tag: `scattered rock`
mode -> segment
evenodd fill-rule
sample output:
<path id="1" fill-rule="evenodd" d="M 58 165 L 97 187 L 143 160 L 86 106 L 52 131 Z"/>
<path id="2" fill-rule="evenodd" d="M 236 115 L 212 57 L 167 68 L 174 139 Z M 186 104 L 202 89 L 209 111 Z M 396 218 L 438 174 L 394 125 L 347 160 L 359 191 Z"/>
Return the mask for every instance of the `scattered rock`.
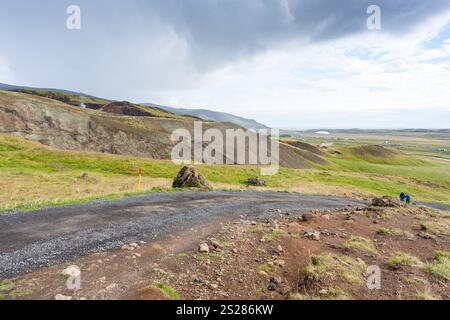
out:
<path id="1" fill-rule="evenodd" d="M 107 291 L 112 291 L 118 288 L 119 287 L 118 284 L 114 283 L 113 283 L 108 286 L 106 288 Z"/>
<path id="2" fill-rule="evenodd" d="M 322 218 L 326 220 L 330 220 L 331 218 L 332 217 L 328 214 L 324 214 L 323 216 L 322 214 Z"/>
<path id="3" fill-rule="evenodd" d="M 424 239 L 429 239 L 433 240 L 437 238 L 436 237 L 426 232 L 422 231 L 418 233 L 418 236 Z"/>
<path id="4" fill-rule="evenodd" d="M 281 245 L 278 245 L 276 249 L 276 250 L 278 253 L 282 253 L 284 251 Z"/>
<path id="5" fill-rule="evenodd" d="M 320 241 L 320 233 L 321 235 L 320 231 L 311 230 L 307 230 L 309 231 L 306 231 L 304 235 L 311 240 L 318 241 Z"/>
<path id="6" fill-rule="evenodd" d="M 218 248 L 222 248 L 222 244 L 216 240 L 215 239 L 211 239 L 211 241 L 210 242 L 213 247 L 217 249 Z"/>
<path id="7" fill-rule="evenodd" d="M 88 175 L 87 173 L 83 173 L 79 178 L 83 180 L 87 180 L 89 176 Z"/>
<path id="8" fill-rule="evenodd" d="M 268 287 L 269 292 L 270 291 L 274 291 L 281 285 L 282 281 L 281 277 L 271 277 L 270 280 Z"/>
<path id="9" fill-rule="evenodd" d="M 198 173 L 195 167 L 191 166 L 184 166 L 181 170 L 173 182 L 173 188 L 193 188 L 210 189 L 212 188 L 210 184 L 203 175 Z"/>
<path id="10" fill-rule="evenodd" d="M 275 259 L 274 264 L 279 266 L 281 267 L 284 267 L 285 265 L 285 261 L 283 260 L 276 260 Z"/>
<path id="11" fill-rule="evenodd" d="M 209 253 L 210 250 L 208 244 L 204 243 L 201 243 L 199 246 L 199 252 L 202 253 Z"/>
<path id="12" fill-rule="evenodd" d="M 313 221 L 315 219 L 315 215 L 313 213 L 307 212 L 309 213 L 304 213 L 302 216 L 302 221 L 309 222 L 309 221 Z"/>
<path id="13" fill-rule="evenodd" d="M 268 278 L 269 276 L 267 272 L 261 270 L 258 272 L 258 276 L 259 275 L 263 277 Z"/>
<path id="14" fill-rule="evenodd" d="M 371 203 L 372 206 L 379 207 L 400 207 L 405 205 L 399 200 L 393 198 L 389 196 L 385 196 L 378 198 L 374 198 Z"/>
<path id="15" fill-rule="evenodd" d="M 72 296 L 65 296 L 61 294 L 57 294 L 55 297 L 55 300 L 59 300 L 62 301 L 67 300 L 65 301 L 72 300 Z"/>
<path id="16" fill-rule="evenodd" d="M 265 187 L 266 185 L 266 181 L 262 179 L 254 177 L 253 178 L 249 178 L 247 182 L 248 185 L 251 186 Z"/>

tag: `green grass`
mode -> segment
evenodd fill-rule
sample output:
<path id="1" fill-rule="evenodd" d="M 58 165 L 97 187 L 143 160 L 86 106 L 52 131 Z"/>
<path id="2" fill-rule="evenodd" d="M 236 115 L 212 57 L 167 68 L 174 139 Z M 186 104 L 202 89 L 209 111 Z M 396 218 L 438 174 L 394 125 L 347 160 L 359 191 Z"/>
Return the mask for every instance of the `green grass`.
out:
<path id="1" fill-rule="evenodd" d="M 425 266 L 425 270 L 437 277 L 443 280 L 447 280 L 447 282 L 450 278 L 450 252 L 446 251 L 436 251 L 435 254 L 435 260 L 433 263 L 429 263 Z"/>
<path id="2" fill-rule="evenodd" d="M 364 280 L 364 276 L 367 266 L 362 260 L 357 260 L 349 256 L 326 253 L 328 254 L 310 256 L 310 262 L 306 267 L 304 273 L 304 279 L 306 283 L 320 282 L 324 283 L 330 280 L 342 279 L 351 284 L 361 284 Z"/>
<path id="3" fill-rule="evenodd" d="M 274 241 L 279 239 L 283 233 L 282 230 L 278 229 L 273 229 L 272 232 L 271 232 L 267 234 L 263 237 L 265 241 Z"/>
<path id="4" fill-rule="evenodd" d="M 181 167 L 169 161 L 161 161 L 125 156 L 121 156 L 88 152 L 73 152 L 57 150 L 7 135 L 0 135 L 0 208 L 0 212 L 17 209 L 31 210 L 51 205 L 77 204 L 91 201 L 100 198 L 113 198 L 136 193 L 136 174 L 138 166 L 142 167 L 148 184 L 144 191 L 149 192 L 155 187 L 168 188 Z M 415 167 L 402 165 L 380 164 L 369 163 L 357 158 L 339 158 L 331 156 L 327 159 L 334 163 L 331 167 L 306 170 L 282 168 L 276 176 L 264 177 L 270 189 L 286 190 L 310 193 L 352 195 L 356 194 L 364 196 L 385 195 L 397 196 L 403 190 L 413 195 L 414 200 L 430 201 L 450 203 L 450 165 L 431 161 Z M 238 188 L 246 188 L 247 179 L 260 174 L 260 168 L 255 166 L 217 166 L 199 165 L 199 169 L 212 183 Z M 82 182 L 78 177 L 86 172 L 92 179 Z M 57 169 L 62 165 L 65 169 Z"/>
<path id="5" fill-rule="evenodd" d="M 393 254 L 392 254 L 388 262 L 390 267 L 394 269 L 398 269 L 404 266 L 411 267 L 419 267 L 423 264 L 422 263 L 418 258 L 406 253 L 402 252 L 397 252 Z"/>
<path id="6" fill-rule="evenodd" d="M 357 236 L 351 236 L 350 238 L 345 241 L 344 246 L 345 248 L 350 249 L 355 249 L 371 253 L 376 253 L 378 252 L 375 246 L 374 245 L 372 240 L 363 237 Z"/>
<path id="7" fill-rule="evenodd" d="M 160 290 L 168 297 L 172 300 L 178 300 L 180 299 L 180 295 L 179 294 L 175 289 L 168 285 L 164 283 L 157 281 L 152 284 L 153 289 L 154 288 L 156 288 Z"/>

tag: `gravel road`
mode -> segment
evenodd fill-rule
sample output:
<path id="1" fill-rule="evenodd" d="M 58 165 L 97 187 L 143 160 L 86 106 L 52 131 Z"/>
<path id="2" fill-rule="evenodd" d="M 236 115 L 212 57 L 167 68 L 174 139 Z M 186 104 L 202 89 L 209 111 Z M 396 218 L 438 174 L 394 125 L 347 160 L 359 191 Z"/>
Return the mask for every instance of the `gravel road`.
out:
<path id="1" fill-rule="evenodd" d="M 219 191 L 215 192 L 206 192 L 168 193 L 126 198 L 118 201 L 98 201 L 86 205 L 51 208 L 33 212 L 0 215 L 0 279 L 16 276 L 37 268 L 63 262 L 69 259 L 91 253 L 120 247 L 124 244 L 142 240 L 157 239 L 165 235 L 189 229 L 214 219 L 218 222 L 231 221 L 244 215 L 252 219 L 263 218 L 274 214 L 274 209 L 279 209 L 284 213 L 298 215 L 311 210 L 331 210 L 349 206 L 365 206 L 363 202 L 343 197 L 320 196 L 273 192 L 262 192 Z"/>

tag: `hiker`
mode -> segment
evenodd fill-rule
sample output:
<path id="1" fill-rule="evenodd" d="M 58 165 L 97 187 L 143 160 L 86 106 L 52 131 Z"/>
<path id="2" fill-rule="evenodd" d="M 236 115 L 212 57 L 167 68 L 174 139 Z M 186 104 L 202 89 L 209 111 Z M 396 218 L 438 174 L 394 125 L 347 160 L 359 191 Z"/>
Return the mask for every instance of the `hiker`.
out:
<path id="1" fill-rule="evenodd" d="M 407 204 L 410 204 L 411 203 L 411 199 L 410 195 L 406 194 L 405 195 L 405 200 Z"/>
<path id="2" fill-rule="evenodd" d="M 400 201 L 403 202 L 405 201 L 405 196 L 406 196 L 404 192 L 403 191 L 400 195 Z"/>

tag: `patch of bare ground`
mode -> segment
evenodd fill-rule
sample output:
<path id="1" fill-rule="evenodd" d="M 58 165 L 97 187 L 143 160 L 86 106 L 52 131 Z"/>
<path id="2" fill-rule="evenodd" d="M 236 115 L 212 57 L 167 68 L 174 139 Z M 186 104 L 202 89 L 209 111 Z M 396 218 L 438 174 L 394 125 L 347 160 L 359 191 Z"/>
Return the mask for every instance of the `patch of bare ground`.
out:
<path id="1" fill-rule="evenodd" d="M 434 210 L 416 206 L 386 208 L 380 207 L 358 208 L 351 207 L 335 212 L 310 212 L 301 217 L 274 209 L 274 218 L 258 221 L 251 221 L 242 216 L 241 220 L 232 223 L 203 225 L 187 233 L 169 237 L 163 242 L 138 243 L 135 249 L 125 247 L 121 250 L 101 253 L 81 258 L 66 264 L 43 269 L 13 280 L 16 291 L 30 293 L 25 297 L 13 298 L 52 299 L 58 294 L 77 299 L 274 299 L 280 300 L 339 299 L 450 299 L 449 278 L 450 259 L 449 216 Z M 65 288 L 65 279 L 60 272 L 70 264 L 77 264 L 82 272 L 82 289 L 74 292 Z M 378 266 L 381 270 L 381 289 L 370 290 L 367 285 L 367 266 Z M 3 292 L 4 298 L 12 298 L 7 292 Z"/>

